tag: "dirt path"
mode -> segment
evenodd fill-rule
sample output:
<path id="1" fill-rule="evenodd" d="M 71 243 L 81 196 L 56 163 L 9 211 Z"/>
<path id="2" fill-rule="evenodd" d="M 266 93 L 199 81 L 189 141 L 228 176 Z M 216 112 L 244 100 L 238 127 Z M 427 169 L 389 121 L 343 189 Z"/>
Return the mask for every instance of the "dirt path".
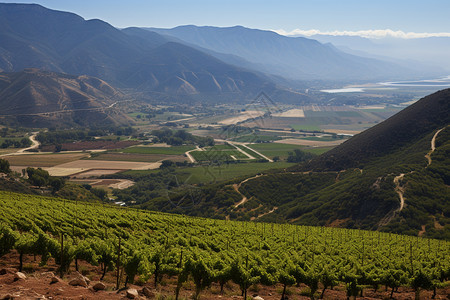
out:
<path id="1" fill-rule="evenodd" d="M 436 132 L 431 140 L 431 150 L 425 155 L 426 159 L 427 157 L 428 163 L 427 167 L 428 166 L 432 163 L 431 155 L 435 150 L 435 142 L 436 138 L 440 132 L 446 128 L 446 127 L 440 129 Z"/>
<path id="2" fill-rule="evenodd" d="M 33 154 L 31 153 L 26 151 L 34 149 L 37 149 L 40 145 L 39 141 L 36 140 L 36 135 L 37 137 L 38 132 L 33 132 L 31 136 L 28 138 L 32 141 L 32 145 L 29 147 L 18 150 L 18 151 L 2 155 L 0 155 L 0 157 L 3 156 L 9 156 L 27 154 Z"/>
<path id="3" fill-rule="evenodd" d="M 394 178 L 393 183 L 394 181 L 395 186 L 394 190 L 396 191 L 399 196 L 400 200 L 400 206 L 398 210 L 396 211 L 398 212 L 402 211 L 402 210 L 404 206 L 404 196 L 405 188 L 400 186 L 400 182 L 404 177 L 405 174 L 403 173 Z"/>
<path id="4" fill-rule="evenodd" d="M 234 207 L 235 208 L 236 208 L 243 204 L 248 200 L 246 196 L 242 194 L 239 190 L 242 184 L 249 181 L 250 180 L 263 176 L 262 174 L 258 174 L 258 175 L 248 178 L 244 180 L 238 184 L 234 184 L 232 185 L 234 190 L 239 194 L 242 196 L 242 200 L 237 203 Z"/>
<path id="5" fill-rule="evenodd" d="M 200 146 L 196 146 L 196 149 L 193 149 L 185 152 L 186 157 L 190 160 L 191 163 L 195 163 L 196 161 L 194 157 L 190 154 L 190 152 L 197 151 L 204 151 L 200 148 L 198 147 Z"/>
<path id="6" fill-rule="evenodd" d="M 269 211 L 259 215 L 254 219 L 258 219 L 264 216 L 272 213 L 279 208 L 275 206 L 272 210 Z"/>

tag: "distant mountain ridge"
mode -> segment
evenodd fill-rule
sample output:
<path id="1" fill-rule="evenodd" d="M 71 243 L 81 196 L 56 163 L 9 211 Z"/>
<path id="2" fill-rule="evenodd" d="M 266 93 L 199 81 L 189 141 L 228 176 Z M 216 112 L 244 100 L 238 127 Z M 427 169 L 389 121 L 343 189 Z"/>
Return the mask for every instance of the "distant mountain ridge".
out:
<path id="1" fill-rule="evenodd" d="M 361 57 L 345 53 L 330 44 L 322 44 L 316 40 L 300 37 L 290 37 L 282 36 L 274 32 L 247 28 L 240 26 L 222 28 L 218 27 L 186 25 L 170 29 L 154 28 L 147 28 L 148 30 L 177 38 L 191 44 L 221 53 L 236 55 L 260 67 L 258 70 L 296 79 L 308 79 L 359 80 L 392 78 L 406 75 L 411 71 L 397 65 L 380 60 Z"/>
<path id="2" fill-rule="evenodd" d="M 80 76 L 74 76 L 35 69 L 26 69 L 22 72 L 6 73 L 0 73 L 0 120 L 4 123 L 18 124 L 30 127 L 43 127 L 54 126 L 59 127 L 88 126 L 129 125 L 134 122 L 121 112 L 114 109 L 114 104 L 123 98 L 123 94 L 102 80 L 97 78 L 84 75 Z"/>
<path id="3" fill-rule="evenodd" d="M 17 4 L 0 4 L 0 69 L 7 72 L 20 71 L 25 68 L 35 68 L 69 74 L 93 76 L 104 80 L 120 88 L 131 88 L 150 93 L 152 97 L 167 100 L 172 98 L 178 101 L 189 101 L 201 99 L 215 100 L 217 95 L 223 96 L 229 100 L 240 101 L 244 99 L 252 99 L 262 90 L 269 93 L 284 90 L 291 100 L 299 102 L 308 101 L 309 97 L 280 88 L 264 74 L 225 63 L 219 59 L 201 51 L 173 41 L 155 33 L 136 28 L 120 30 L 100 20 L 86 20 L 74 14 L 46 9 L 39 5 Z"/>

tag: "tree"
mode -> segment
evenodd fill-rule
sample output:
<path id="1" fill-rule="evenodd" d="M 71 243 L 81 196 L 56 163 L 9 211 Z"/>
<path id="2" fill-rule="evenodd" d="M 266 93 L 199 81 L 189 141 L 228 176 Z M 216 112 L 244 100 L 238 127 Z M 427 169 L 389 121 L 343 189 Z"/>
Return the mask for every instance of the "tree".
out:
<path id="1" fill-rule="evenodd" d="M 9 161 L 4 159 L 0 159 L 0 173 L 5 173 L 7 174 L 11 172 Z"/>
<path id="2" fill-rule="evenodd" d="M 35 168 L 28 167 L 26 170 L 28 177 L 28 181 L 32 184 L 38 186 L 39 188 L 48 184 L 50 176 L 48 172 L 47 171 L 40 168 L 35 169 Z"/>
<path id="3" fill-rule="evenodd" d="M 107 192 L 104 190 L 100 188 L 92 188 L 91 187 L 90 192 L 102 200 L 105 200 L 107 196 Z"/>
<path id="4" fill-rule="evenodd" d="M 65 184 L 65 180 L 62 178 L 50 177 L 49 182 L 50 180 L 50 185 L 52 188 L 52 192 L 53 194 L 58 191 L 62 188 L 63 188 Z"/>

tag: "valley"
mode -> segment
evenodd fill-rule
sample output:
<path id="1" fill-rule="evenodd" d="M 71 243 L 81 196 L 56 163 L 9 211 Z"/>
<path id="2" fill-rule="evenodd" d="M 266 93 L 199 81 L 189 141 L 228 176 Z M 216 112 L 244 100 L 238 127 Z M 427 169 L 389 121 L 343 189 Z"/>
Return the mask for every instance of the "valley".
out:
<path id="1" fill-rule="evenodd" d="M 211 14 L 202 14 L 220 4 L 178 3 L 179 11 L 162 9 L 160 2 L 141 2 L 138 9 L 147 16 L 143 23 L 135 24 L 140 16 L 135 9 L 132 20 L 120 26 L 98 19 L 120 9 L 120 20 L 126 20 L 136 0 L 130 0 L 124 7 L 119 0 L 98 11 L 101 2 L 82 8 L 96 17 L 90 20 L 74 13 L 26 3 L 0 3 L 0 299 L 240 299 L 244 300 L 331 299 L 447 299 L 450 292 L 450 87 L 448 64 L 439 59 L 447 56 L 450 33 L 419 33 L 388 30 L 331 31 L 325 36 L 321 30 L 263 30 L 234 24 L 257 24 L 249 16 L 256 17 L 263 28 L 276 28 L 275 20 L 290 14 L 280 2 L 268 12 L 269 0 L 248 11 L 245 1 Z M 207 17 L 227 25 L 217 26 L 178 25 L 193 10 L 198 14 L 187 22 Z M 319 19 L 332 6 L 330 2 L 309 16 L 325 28 L 330 17 Z M 346 18 L 367 28 L 370 16 L 361 11 Z M 307 27 L 308 18 L 291 4 L 298 27 L 299 17 Z M 366 10 L 380 22 L 387 22 L 389 13 L 373 14 L 375 7 Z M 405 58 L 389 51 L 389 47 L 403 49 Z M 403 10 L 394 17 L 406 21 Z M 318 5 L 302 5 L 302 12 Z M 68 7 L 64 1 L 52 6 Z M 418 27 L 433 23 L 415 22 Z M 345 13 L 336 9 L 333 16 Z M 342 20 L 332 26 L 344 26 Z M 347 0 L 338 3 L 345 8 Z M 357 22 L 355 16 L 366 16 Z"/>

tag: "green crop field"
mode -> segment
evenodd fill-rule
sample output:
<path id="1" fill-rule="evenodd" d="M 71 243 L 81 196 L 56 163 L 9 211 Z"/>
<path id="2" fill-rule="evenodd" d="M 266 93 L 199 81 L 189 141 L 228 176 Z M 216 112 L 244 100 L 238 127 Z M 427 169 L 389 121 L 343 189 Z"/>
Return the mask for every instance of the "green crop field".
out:
<path id="1" fill-rule="evenodd" d="M 328 151 L 332 147 L 308 147 L 297 145 L 284 144 L 278 143 L 263 143 L 259 144 L 252 144 L 247 146 L 252 148 L 271 158 L 275 156 L 279 156 L 280 158 L 284 158 L 288 156 L 288 152 L 292 152 L 295 149 L 299 149 L 303 151 L 312 153 L 316 154 L 320 154 Z"/>
<path id="2" fill-rule="evenodd" d="M 277 136 L 273 135 L 264 135 L 248 134 L 250 135 L 246 135 L 238 137 L 233 139 L 233 141 L 245 143 L 248 142 L 268 142 L 278 140 L 282 139 L 281 138 Z"/>
<path id="3" fill-rule="evenodd" d="M 195 160 L 200 161 L 234 161 L 234 159 L 230 156 L 234 156 L 237 159 L 248 159 L 248 157 L 233 147 L 233 149 L 225 150 L 212 150 L 208 148 L 203 151 L 194 151 L 190 153 L 193 156 Z"/>
<path id="4" fill-rule="evenodd" d="M 195 146 L 189 145 L 185 145 L 181 146 L 161 147 L 148 147 L 144 146 L 132 147 L 121 150 L 119 151 L 125 153 L 147 154 L 154 154 L 175 155 L 179 155 L 183 154 L 187 151 L 194 149 L 195 149 Z"/>
<path id="5" fill-rule="evenodd" d="M 2 222 L 0 226 L 1 256 L 15 249 L 21 254 L 34 256 L 44 266 L 50 257 L 54 257 L 62 272 L 67 271 L 76 259 L 94 265 L 100 264 L 102 269 L 113 278 L 117 274 L 118 287 L 123 286 L 125 275 L 131 283 L 138 278 L 143 285 L 152 277 L 156 285 L 175 276 L 177 284 L 172 293 L 177 295 L 186 287 L 185 282 L 194 285 L 195 299 L 214 282 L 221 285 L 235 283 L 235 290 L 228 288 L 229 297 L 247 294 L 249 287 L 268 286 L 290 287 L 297 283 L 307 285 L 307 291 L 292 287 L 289 298 L 299 298 L 301 292 L 317 299 L 320 290 L 324 291 L 331 286 L 339 286 L 337 290 L 350 297 L 384 285 L 393 292 L 399 287 L 411 287 L 419 291 L 443 287 L 450 278 L 450 242 L 384 233 L 325 227 L 314 227 L 267 223 L 229 221 L 197 218 L 102 205 L 97 203 L 84 203 L 40 196 L 0 192 L 0 213 Z M 274 289 L 274 293 L 281 293 L 282 289 Z M 60 247 L 63 233 L 64 247 Z M 119 260 L 117 253 L 122 253 Z"/>
<path id="6" fill-rule="evenodd" d="M 321 127 L 320 127 L 318 122 L 310 121 L 312 122 L 305 122 L 302 124 L 292 124 L 289 126 L 295 130 L 314 131 L 321 131 Z"/>

